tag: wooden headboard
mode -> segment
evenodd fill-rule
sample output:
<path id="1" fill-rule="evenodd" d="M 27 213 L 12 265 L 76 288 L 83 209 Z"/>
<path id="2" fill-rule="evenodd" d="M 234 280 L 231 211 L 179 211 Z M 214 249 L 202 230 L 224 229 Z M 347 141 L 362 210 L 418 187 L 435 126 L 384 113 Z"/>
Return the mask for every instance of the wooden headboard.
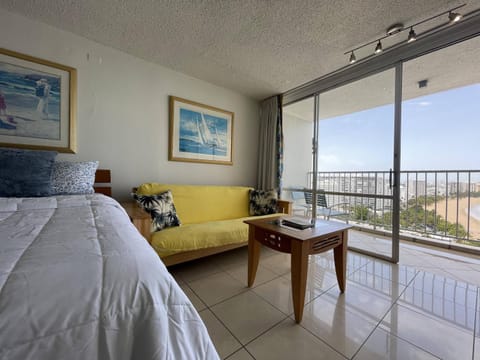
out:
<path id="1" fill-rule="evenodd" d="M 100 193 L 105 195 L 110 196 L 112 195 L 111 186 L 111 171 L 108 169 L 97 169 L 95 176 L 95 181 L 94 188 L 96 193 Z"/>

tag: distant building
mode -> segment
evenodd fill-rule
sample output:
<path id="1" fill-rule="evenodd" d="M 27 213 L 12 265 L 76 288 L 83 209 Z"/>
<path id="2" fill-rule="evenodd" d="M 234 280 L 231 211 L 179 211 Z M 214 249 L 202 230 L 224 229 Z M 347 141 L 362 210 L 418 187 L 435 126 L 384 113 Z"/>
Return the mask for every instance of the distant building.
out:
<path id="1" fill-rule="evenodd" d="M 422 180 L 409 180 L 407 184 L 408 188 L 408 194 L 409 198 L 414 198 L 418 196 L 423 196 L 427 194 L 427 185 L 426 181 Z"/>
<path id="2" fill-rule="evenodd" d="M 476 185 L 480 185 L 478 184 L 470 184 L 467 182 L 455 182 L 449 184 L 449 194 L 465 193 L 464 194 L 470 192 L 468 191 L 472 192 L 476 191 L 475 189 Z"/>
<path id="3" fill-rule="evenodd" d="M 329 192 L 341 192 L 359 194 L 372 194 L 391 195 L 391 190 L 389 184 L 388 174 L 385 178 L 383 174 L 357 174 L 353 173 L 331 174 L 326 174 L 320 173 L 317 180 L 317 188 Z M 391 201 L 383 199 L 377 199 L 366 197 L 348 197 L 336 195 L 327 195 L 327 202 L 330 204 L 347 201 L 352 206 L 360 205 L 369 207 L 373 210 L 382 208 L 387 209 L 391 208 Z"/>

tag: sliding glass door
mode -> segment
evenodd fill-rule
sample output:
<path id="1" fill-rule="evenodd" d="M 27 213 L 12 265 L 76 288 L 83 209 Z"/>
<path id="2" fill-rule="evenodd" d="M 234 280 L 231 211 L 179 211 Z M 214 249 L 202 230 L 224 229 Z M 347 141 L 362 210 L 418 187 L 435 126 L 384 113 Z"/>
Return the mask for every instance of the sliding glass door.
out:
<path id="1" fill-rule="evenodd" d="M 332 214 L 345 214 L 330 218 L 344 220 L 355 226 L 356 230 L 351 232 L 349 240 L 350 248 L 393 261 L 398 261 L 398 230 L 394 231 L 395 204 L 394 199 L 395 171 L 395 81 L 396 67 L 386 70 L 322 93 L 319 97 L 318 163 L 317 188 L 325 192 L 328 206 L 332 208 Z"/>
<path id="2" fill-rule="evenodd" d="M 378 56 L 374 56 L 293 89 L 283 94 L 285 126 L 285 180 L 283 184 L 284 195 L 294 199 L 298 215 L 312 216 L 312 209 L 321 208 L 316 215 L 332 220 L 348 222 L 353 225 L 349 242 L 353 249 L 395 262 L 399 260 L 399 232 L 406 239 L 473 251 L 480 249 L 480 171 L 477 157 L 480 70 L 477 57 L 480 40 L 478 26 L 480 17 L 474 14 L 456 25 L 440 27 L 424 34 L 412 43 L 397 44 Z M 308 121 L 308 127 L 303 127 L 303 138 L 294 122 L 299 118 Z M 321 194 L 323 200 L 314 204 L 312 197 L 316 193 Z M 306 196 L 301 197 L 296 189 L 310 194 L 310 205 Z M 311 161 L 310 166 L 302 165 L 306 159 Z M 301 148 L 305 156 L 294 153 Z M 405 153 L 401 159 L 401 147 Z M 404 125 L 402 134 L 402 116 Z"/>
<path id="3" fill-rule="evenodd" d="M 480 65 L 476 55 L 480 46 L 480 36 L 403 63 L 404 75 L 402 114 L 403 123 L 402 136 L 401 210 L 401 234 L 425 241 L 438 243 L 456 248 L 469 248 L 469 252 L 480 249 L 480 167 L 478 142 L 480 131 L 479 115 L 480 111 Z"/>
<path id="4" fill-rule="evenodd" d="M 400 118 L 395 106 L 396 100 L 400 107 L 400 98 L 396 99 L 401 89 L 396 90 L 396 79 L 401 71 L 401 65 L 321 93 L 296 103 L 284 107 L 284 150 L 285 162 L 283 182 L 283 196 L 294 201 L 294 214 L 324 218 L 329 220 L 347 222 L 355 226 L 355 230 L 350 231 L 349 240 L 350 248 L 394 262 L 398 262 L 398 201 L 393 197 L 399 192 L 395 190 L 395 181 L 399 170 L 399 140 Z"/>

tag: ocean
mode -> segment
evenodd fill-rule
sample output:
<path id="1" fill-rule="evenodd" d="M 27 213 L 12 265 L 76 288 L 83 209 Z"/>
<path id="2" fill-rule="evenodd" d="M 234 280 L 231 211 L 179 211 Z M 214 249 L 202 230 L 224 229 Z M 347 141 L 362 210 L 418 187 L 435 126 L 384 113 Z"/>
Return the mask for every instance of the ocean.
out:
<path id="1" fill-rule="evenodd" d="M 476 205 L 471 207 L 470 215 L 476 219 L 476 220 L 480 221 L 480 205 Z"/>
<path id="2" fill-rule="evenodd" d="M 197 154 L 217 156 L 226 156 L 227 152 L 227 149 L 223 147 L 214 147 L 205 145 L 191 139 L 185 138 L 179 138 L 179 151 L 182 152 Z"/>
<path id="3" fill-rule="evenodd" d="M 37 119 L 31 117 L 36 110 L 39 100 L 36 96 L 36 80 L 43 77 L 48 79 L 49 84 L 51 87 L 48 108 L 49 115 L 47 120 L 60 121 L 60 77 L 50 75 L 40 72 L 28 74 L 13 71 L 18 67 L 12 65 L 8 66 L 0 62 L 0 90 L 3 91 L 7 107 L 6 111 L 10 115 L 22 118 L 28 121 Z"/>

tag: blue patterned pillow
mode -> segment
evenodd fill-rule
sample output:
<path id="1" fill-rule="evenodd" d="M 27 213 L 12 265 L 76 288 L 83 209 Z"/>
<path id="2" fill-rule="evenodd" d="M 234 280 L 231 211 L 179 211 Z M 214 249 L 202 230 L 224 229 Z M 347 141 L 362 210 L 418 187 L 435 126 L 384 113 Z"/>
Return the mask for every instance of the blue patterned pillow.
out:
<path id="1" fill-rule="evenodd" d="M 272 214 L 277 213 L 277 201 L 278 195 L 276 190 L 271 190 L 267 191 L 263 190 L 250 190 L 249 197 L 249 203 L 250 207 L 249 210 L 251 216 L 255 216 Z"/>
<path id="2" fill-rule="evenodd" d="M 58 195 L 65 194 L 91 194 L 95 192 L 93 187 L 95 180 L 95 174 L 99 163 L 98 161 L 84 162 L 64 162 L 60 161 L 54 163 L 52 178 L 52 194 Z"/>
<path id="3" fill-rule="evenodd" d="M 172 194 L 170 190 L 156 195 L 142 195 L 132 194 L 134 198 L 152 217 L 152 232 L 159 231 L 167 227 L 180 226 L 181 224 L 179 219 L 177 216 Z"/>
<path id="4" fill-rule="evenodd" d="M 57 153 L 53 151 L 38 151 L 18 149 L 0 148 L 0 197 L 27 197 L 48 196 L 51 192 L 51 179 L 54 162 Z"/>

